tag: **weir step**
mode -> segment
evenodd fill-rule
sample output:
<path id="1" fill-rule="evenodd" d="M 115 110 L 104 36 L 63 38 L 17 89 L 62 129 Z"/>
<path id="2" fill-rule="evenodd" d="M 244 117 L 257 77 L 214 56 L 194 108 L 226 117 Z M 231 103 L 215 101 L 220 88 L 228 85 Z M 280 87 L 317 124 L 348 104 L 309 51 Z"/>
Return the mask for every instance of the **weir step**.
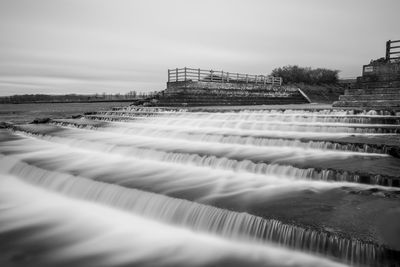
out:
<path id="1" fill-rule="evenodd" d="M 333 107 L 353 107 L 358 108 L 356 107 L 362 108 L 381 109 L 400 110 L 400 100 L 359 100 L 349 101 L 345 100 L 347 101 L 337 101 L 333 103 Z"/>
<path id="2" fill-rule="evenodd" d="M 311 121 L 315 122 L 336 123 L 341 123 L 366 124 L 383 124 L 387 125 L 400 124 L 400 116 L 378 116 L 376 115 L 372 116 L 368 116 L 356 115 L 352 116 L 346 115 L 347 116 L 342 115 L 332 116 L 334 115 L 326 116 L 321 115 L 317 117 L 305 114 L 299 115 L 293 115 L 296 117 L 303 118 L 307 123 L 307 118 Z M 109 112 L 103 111 L 105 112 L 97 112 L 96 114 L 86 115 L 87 118 L 92 117 L 98 117 L 100 118 L 104 116 L 118 116 L 122 118 L 127 118 L 129 119 L 151 117 L 158 116 L 158 117 L 171 115 L 167 113 L 149 112 L 115 111 Z M 272 117 L 280 118 L 280 115 L 272 115 Z"/>
<path id="3" fill-rule="evenodd" d="M 205 101 L 192 101 L 188 100 L 176 101 L 161 101 L 157 103 L 157 106 L 183 106 L 187 105 L 194 106 L 201 106 L 224 105 L 254 105 L 277 104 L 300 104 L 304 103 L 304 102 L 300 100 L 296 100 L 292 99 L 293 100 L 253 100 L 255 101 L 248 100 L 244 101 L 238 100 L 233 100 Z"/>
<path id="4" fill-rule="evenodd" d="M 385 88 L 400 87 L 400 81 L 394 81 L 389 82 L 379 81 L 375 82 L 369 81 L 365 81 L 361 80 L 354 85 L 356 89 L 357 88 L 366 88 L 364 89 L 371 88 Z M 400 80 L 400 76 L 399 79 Z"/>
<path id="5" fill-rule="evenodd" d="M 259 105 L 267 105 L 286 104 L 303 104 L 303 102 L 295 102 L 285 103 L 279 102 L 281 103 L 271 102 L 226 102 L 222 103 L 220 102 L 216 103 L 204 102 L 193 102 L 189 103 L 185 102 L 180 102 L 172 103 L 174 102 L 170 102 L 166 103 L 158 103 L 157 106 L 162 107 L 180 107 L 189 106 L 193 107 L 200 106 L 219 106 L 219 105 L 223 106 L 227 105 L 228 107 L 229 105 L 236 106 Z"/>
<path id="6" fill-rule="evenodd" d="M 398 168 L 395 164 L 397 161 L 390 163 L 391 169 L 387 169 L 386 159 L 370 159 L 370 163 L 360 171 L 356 168 L 353 168 L 361 163 L 359 158 L 347 159 L 345 163 L 340 166 L 335 163 L 331 166 L 329 162 L 320 161 L 322 162 L 311 165 L 307 162 L 295 161 L 283 159 L 272 162 L 267 159 L 246 159 L 249 162 L 253 162 L 254 166 L 258 164 L 276 164 L 281 165 L 283 169 L 288 165 L 300 170 L 299 174 L 303 179 L 312 180 L 344 181 L 368 184 L 373 184 L 394 187 L 400 187 L 400 177 L 393 175 Z M 216 164 L 224 169 L 227 166 L 232 167 L 231 163 L 238 163 L 245 160 L 242 156 L 228 155 L 223 156 L 211 153 L 209 156 L 220 163 Z M 48 132 L 46 136 L 58 136 L 58 134 L 50 132 L 48 127 L 43 128 L 30 125 L 24 125 L 20 126 L 15 126 L 17 130 L 31 134 L 42 136 L 43 133 Z M 168 149 L 159 149 L 167 154 L 163 158 L 164 161 L 172 160 L 176 163 L 181 161 L 173 155 L 198 155 L 199 159 L 203 157 L 195 151 L 188 150 L 178 153 L 173 152 Z M 201 161 L 204 166 L 208 166 L 208 161 Z M 151 150 L 151 146 L 149 147 L 145 146 L 140 149 L 147 149 Z M 135 148 L 128 153 L 136 154 Z M 224 165 L 225 159 L 232 160 Z M 167 156 L 169 153 L 170 157 Z"/>
<path id="7" fill-rule="evenodd" d="M 400 87 L 395 87 L 397 88 L 391 87 L 389 88 L 372 88 L 364 89 L 360 88 L 352 89 L 346 89 L 345 91 L 345 95 L 367 95 L 386 94 L 400 94 Z"/>
<path id="8" fill-rule="evenodd" d="M 380 129 L 383 131 L 391 129 L 400 129 L 400 125 L 395 122 L 391 124 L 390 123 L 382 124 L 349 123 L 331 122 L 306 122 L 308 121 L 294 123 L 292 124 L 287 122 L 285 123 L 281 123 L 274 121 L 264 121 L 260 120 L 257 124 L 266 124 L 270 126 L 278 126 L 285 127 L 296 126 L 319 127 L 323 127 L 327 128 L 331 127 L 339 129 L 340 128 L 374 129 Z M 145 118 L 150 116 L 131 116 L 123 114 L 95 114 L 93 115 L 88 115 L 85 117 L 90 118 L 98 117 L 101 118 L 117 118 L 134 120 L 138 118 Z M 224 121 L 229 122 L 229 119 Z M 214 121 L 212 118 L 210 121 Z M 187 117 L 183 119 L 188 119 Z"/>
<path id="9" fill-rule="evenodd" d="M 385 94 L 350 94 L 342 95 L 339 97 L 339 101 L 353 101 L 372 100 L 400 100 L 400 89 L 399 92 L 395 94 L 391 93 Z"/>
<path id="10" fill-rule="evenodd" d="M 178 102 L 209 102 L 211 103 L 216 102 L 214 103 L 224 102 L 269 102 L 273 103 L 286 102 L 296 101 L 301 103 L 304 100 L 294 98 L 288 99 L 284 98 L 280 99 L 275 99 L 265 98 L 267 99 L 259 98 L 239 99 L 233 99 L 235 98 L 229 99 L 217 99 L 219 100 L 213 99 L 201 99 L 182 98 L 178 99 L 174 98 L 176 99 L 166 99 L 160 100 L 161 103 Z"/>
<path id="11" fill-rule="evenodd" d="M 228 90 L 212 91 L 208 92 L 202 89 L 202 90 L 171 92 L 167 90 L 165 92 L 159 99 L 158 106 L 200 106 L 223 105 L 251 105 L 274 104 L 295 104 L 308 103 L 307 99 L 297 91 L 280 92 L 271 90 L 272 91 L 242 90 Z"/>

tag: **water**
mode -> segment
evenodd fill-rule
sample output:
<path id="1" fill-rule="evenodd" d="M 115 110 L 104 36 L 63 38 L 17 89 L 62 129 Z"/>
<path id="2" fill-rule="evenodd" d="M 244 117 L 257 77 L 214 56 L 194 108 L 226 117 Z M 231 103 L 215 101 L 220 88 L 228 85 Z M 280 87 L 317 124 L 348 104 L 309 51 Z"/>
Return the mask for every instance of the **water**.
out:
<path id="1" fill-rule="evenodd" d="M 151 135 L 161 137 L 173 135 L 182 139 L 189 140 L 210 142 L 231 143 L 261 146 L 292 146 L 315 149 L 329 149 L 351 151 L 377 153 L 386 153 L 385 148 L 373 147 L 367 145 L 347 144 L 336 143 L 333 141 L 324 141 L 312 140 L 306 141 L 293 138 L 283 139 L 279 136 L 274 135 L 268 136 L 265 132 L 261 135 L 248 136 L 248 132 L 242 135 L 231 132 L 229 134 L 219 133 L 214 133 L 213 131 L 205 132 L 203 128 L 200 131 L 177 128 L 146 125 L 140 125 L 136 122 L 135 125 L 128 125 L 125 128 L 123 124 L 119 124 L 126 133 L 128 129 L 133 134 L 138 134 L 147 136 Z M 90 126 L 93 121 L 83 120 L 58 120 L 53 124 L 63 126 L 73 126 L 91 128 Z M 113 128 L 116 129 L 118 124 L 114 123 Z"/>
<path id="2" fill-rule="evenodd" d="M 274 220 L 267 220 L 244 213 L 233 212 L 178 199 L 169 198 L 158 194 L 153 194 L 133 189 L 129 190 L 118 186 L 112 186 L 99 182 L 95 182 L 79 177 L 50 172 L 35 168 L 25 164 L 8 162 L 12 167 L 7 172 L 25 181 L 29 184 L 39 185 L 43 188 L 52 190 L 74 198 L 87 200 L 113 207 L 119 210 L 123 210 L 142 215 L 146 218 L 154 219 L 176 225 L 187 227 L 201 233 L 212 233 L 232 240 L 249 241 L 259 241 L 247 244 L 251 246 L 257 246 L 262 240 L 269 240 L 294 248 L 339 256 L 353 262 L 361 257 L 370 263 L 383 255 L 379 247 L 355 241 L 343 239 L 312 231 L 308 231 L 291 225 L 286 225 Z M 5 182 L 4 186 L 13 189 L 8 183 L 15 183 L 14 179 L 4 178 Z M 5 224 L 3 231 L 19 227 Z M 18 190 L 27 185 L 17 186 Z M 5 201 L 10 201 L 7 197 L 7 192 Z M 262 245 L 270 246 L 267 242 Z M 311 260 L 306 264 L 313 264 Z M 28 219 L 28 225 L 32 224 Z M 17 213 L 17 215 L 25 215 Z"/>
<path id="3" fill-rule="evenodd" d="M 129 265 L 146 266 L 338 266 L 345 264 L 360 266 L 396 266 L 399 254 L 379 234 L 378 214 L 397 205 L 399 160 L 388 155 L 384 146 L 346 142 L 346 138 L 357 136 L 361 140 L 391 136 L 397 132 L 396 118 L 380 114 L 350 114 L 346 112 L 269 111 L 210 113 L 126 108 L 102 113 L 82 119 L 56 121 L 43 125 L 21 125 L 9 130 L 0 130 L 0 242 L 4 249 L 0 256 L 0 263 L 18 266 L 125 266 Z M 358 205 L 366 201 L 371 204 L 371 211 L 360 209 Z M 352 221 L 335 219 L 351 213 Z"/>
<path id="4" fill-rule="evenodd" d="M 260 245 L 249 243 L 238 243 L 205 234 L 192 232 L 181 227 L 174 227 L 130 213 L 122 212 L 106 206 L 64 197 L 26 184 L 13 177 L 1 176 L 1 192 L 2 206 L 6 205 L 10 208 L 1 215 L 1 233 L 18 232 L 22 234 L 13 240 L 11 247 L 18 245 L 18 257 L 13 256 L 13 261 L 16 266 L 123 266 L 129 265 L 150 266 L 214 266 L 218 264 L 222 266 L 230 265 L 237 266 L 293 266 L 292 259 L 288 260 L 288 255 L 296 257 L 296 266 L 340 266 L 326 260 L 277 248 L 267 244 Z M 11 224 L 10 222 L 23 222 L 19 224 Z"/>

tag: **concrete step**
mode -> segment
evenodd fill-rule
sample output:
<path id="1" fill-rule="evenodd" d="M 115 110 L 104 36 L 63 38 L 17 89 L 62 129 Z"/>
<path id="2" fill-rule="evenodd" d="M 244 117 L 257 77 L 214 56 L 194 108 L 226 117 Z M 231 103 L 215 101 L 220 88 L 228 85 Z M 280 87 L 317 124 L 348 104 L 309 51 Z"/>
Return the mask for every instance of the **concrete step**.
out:
<path id="1" fill-rule="evenodd" d="M 305 98 L 301 95 L 294 94 L 284 95 L 285 94 L 277 95 L 255 94 L 243 94 L 239 95 L 235 94 L 166 94 L 162 96 L 159 97 L 162 98 L 191 98 L 195 99 L 202 98 L 219 99 L 230 98 L 294 98 L 292 97 Z"/>
<path id="2" fill-rule="evenodd" d="M 371 100 L 400 100 L 400 90 L 399 93 L 395 94 L 375 94 L 355 95 L 342 95 L 339 97 L 339 101 L 352 101 Z"/>
<path id="3" fill-rule="evenodd" d="M 353 88 L 366 88 L 364 89 L 373 88 L 387 88 L 396 87 L 400 87 L 400 80 L 396 81 L 386 82 L 382 82 L 376 81 L 378 82 L 373 82 L 363 81 L 362 79 L 354 85 L 355 87 Z"/>
<path id="4" fill-rule="evenodd" d="M 170 93 L 160 97 L 159 101 L 157 105 L 164 106 L 180 106 L 184 105 L 193 106 L 226 105 L 251 105 L 274 104 L 294 104 L 309 103 L 299 92 L 295 92 L 288 96 L 283 97 L 277 96 L 276 97 L 267 95 L 254 93 L 250 93 L 246 95 L 224 94 L 202 93 L 198 93 L 194 94 L 182 92 L 175 93 Z"/>
<path id="5" fill-rule="evenodd" d="M 184 101 L 188 102 L 228 102 L 233 101 L 248 102 L 252 102 L 256 101 L 258 102 L 262 101 L 262 102 L 266 101 L 271 102 L 289 102 L 294 101 L 305 102 L 305 100 L 301 98 L 226 98 L 222 99 L 202 98 L 196 98 L 198 99 L 192 98 L 164 98 L 159 100 L 161 101 L 159 102 L 180 102 Z"/>
<path id="6" fill-rule="evenodd" d="M 400 87 L 396 87 L 384 88 L 381 87 L 377 88 L 372 88 L 366 89 L 362 88 L 352 89 L 346 89 L 345 91 L 345 95 L 366 95 L 371 94 L 369 95 L 382 94 L 400 94 Z"/>
<path id="7" fill-rule="evenodd" d="M 259 105 L 277 105 L 277 103 L 269 103 L 249 102 L 228 102 L 220 103 L 200 102 L 194 102 L 190 103 L 184 102 L 171 102 L 165 103 L 157 103 L 157 106 L 167 107 L 170 106 L 180 106 L 178 107 L 185 106 L 223 106 L 230 105 L 234 106 Z M 301 103 L 297 103 L 294 102 L 289 104 L 303 104 Z"/>
<path id="8" fill-rule="evenodd" d="M 400 100 L 362 100 L 358 101 L 338 101 L 333 103 L 333 107 L 349 107 L 358 108 L 379 109 L 383 109 L 400 111 Z"/>
<path id="9" fill-rule="evenodd" d="M 236 100 L 240 100 L 244 101 L 249 100 L 282 100 L 297 99 L 302 100 L 305 98 L 301 97 L 237 97 L 233 96 L 229 97 L 230 96 L 220 97 L 215 97 L 217 96 L 211 97 L 202 97 L 200 96 L 196 97 L 182 96 L 178 96 L 176 97 L 170 97 L 160 98 L 160 100 L 164 99 L 169 100 L 190 100 L 197 101 L 201 100 L 212 101 Z"/>
<path id="10" fill-rule="evenodd" d="M 299 91 L 288 91 L 286 96 L 281 96 L 279 92 L 260 90 L 228 90 L 216 91 L 205 90 L 187 91 L 170 91 L 166 90 L 164 95 L 160 97 L 157 105 L 162 106 L 181 106 L 185 105 L 189 106 L 232 105 L 251 105 L 274 104 L 294 104 L 309 103 Z"/>
<path id="11" fill-rule="evenodd" d="M 210 106 L 231 105 L 266 105 L 287 104 L 302 104 L 306 102 L 300 101 L 295 101 L 293 100 L 291 101 L 284 102 L 280 101 L 222 101 L 218 102 L 202 101 L 191 101 L 193 102 L 185 101 L 178 101 L 180 102 L 174 101 L 164 101 L 157 103 L 157 106 L 181 106 L 185 105 L 190 106 Z"/>

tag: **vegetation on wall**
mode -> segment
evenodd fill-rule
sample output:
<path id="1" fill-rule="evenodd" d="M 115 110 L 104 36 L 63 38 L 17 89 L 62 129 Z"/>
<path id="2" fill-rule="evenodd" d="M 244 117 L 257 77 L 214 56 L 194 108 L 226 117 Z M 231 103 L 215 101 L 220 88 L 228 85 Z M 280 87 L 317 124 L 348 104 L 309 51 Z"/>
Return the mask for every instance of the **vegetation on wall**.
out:
<path id="1" fill-rule="evenodd" d="M 338 76 L 339 70 L 332 70 L 323 68 L 319 68 L 313 69 L 310 67 L 300 67 L 296 65 L 289 65 L 283 67 L 275 68 L 271 73 L 272 77 L 273 76 L 283 77 L 283 84 L 301 83 L 313 85 L 322 84 L 334 84 L 338 82 Z"/>

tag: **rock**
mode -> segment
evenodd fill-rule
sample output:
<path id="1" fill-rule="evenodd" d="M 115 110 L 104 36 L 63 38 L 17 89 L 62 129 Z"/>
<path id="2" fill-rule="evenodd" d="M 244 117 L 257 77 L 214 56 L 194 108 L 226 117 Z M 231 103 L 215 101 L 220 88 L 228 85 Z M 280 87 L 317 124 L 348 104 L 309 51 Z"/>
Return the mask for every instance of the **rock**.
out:
<path id="1" fill-rule="evenodd" d="M 42 124 L 51 122 L 51 119 L 49 118 L 36 118 L 30 123 L 33 124 Z"/>
<path id="2" fill-rule="evenodd" d="M 10 123 L 4 122 L 0 122 L 0 129 L 5 129 L 13 127 L 12 126 L 12 124 Z"/>
<path id="3" fill-rule="evenodd" d="M 80 114 L 78 115 L 72 115 L 71 118 L 74 119 L 78 119 L 83 117 L 84 116 Z"/>
<path id="4" fill-rule="evenodd" d="M 386 195 L 382 192 L 376 192 L 378 193 L 373 193 L 372 195 L 380 197 L 386 197 Z"/>
<path id="5" fill-rule="evenodd" d="M 400 158 L 400 147 L 390 147 L 388 150 L 388 154 L 394 157 L 399 158 Z"/>

